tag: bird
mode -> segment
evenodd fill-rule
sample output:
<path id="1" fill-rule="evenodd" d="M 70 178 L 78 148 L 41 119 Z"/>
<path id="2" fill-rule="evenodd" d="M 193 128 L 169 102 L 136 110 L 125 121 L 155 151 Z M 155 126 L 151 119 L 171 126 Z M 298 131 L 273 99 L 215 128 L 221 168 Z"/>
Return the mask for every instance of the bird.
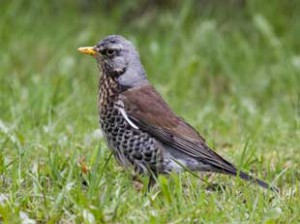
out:
<path id="1" fill-rule="evenodd" d="M 194 172 L 211 172 L 224 174 L 237 177 L 241 179 L 255 183 L 262 187 L 273 191 L 277 191 L 276 187 L 248 174 L 242 171 L 211 149 L 199 132 L 195 129 L 182 118 L 176 115 L 167 103 L 148 80 L 146 72 L 141 62 L 140 56 L 134 45 L 124 37 L 119 35 L 109 35 L 93 46 L 77 48 L 81 53 L 93 56 L 96 60 L 100 75 L 98 90 L 98 105 L 99 123 L 108 146 L 112 151 L 112 153 L 119 164 L 126 169 L 131 169 L 135 175 L 149 175 L 148 189 L 151 189 L 156 182 L 158 175 L 166 175 L 173 172 L 180 173 L 187 170 Z"/>

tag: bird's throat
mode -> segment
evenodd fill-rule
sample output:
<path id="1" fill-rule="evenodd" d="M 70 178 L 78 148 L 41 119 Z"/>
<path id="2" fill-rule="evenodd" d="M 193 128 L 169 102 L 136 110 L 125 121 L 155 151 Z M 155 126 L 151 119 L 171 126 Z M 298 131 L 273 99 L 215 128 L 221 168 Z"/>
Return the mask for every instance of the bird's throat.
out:
<path id="1" fill-rule="evenodd" d="M 118 84 L 117 80 L 113 77 L 106 75 L 103 74 L 100 78 L 99 82 L 98 95 L 98 104 L 99 110 L 104 107 L 105 107 L 111 103 L 115 102 L 116 99 L 117 101 L 117 97 L 121 90 L 119 85 Z"/>

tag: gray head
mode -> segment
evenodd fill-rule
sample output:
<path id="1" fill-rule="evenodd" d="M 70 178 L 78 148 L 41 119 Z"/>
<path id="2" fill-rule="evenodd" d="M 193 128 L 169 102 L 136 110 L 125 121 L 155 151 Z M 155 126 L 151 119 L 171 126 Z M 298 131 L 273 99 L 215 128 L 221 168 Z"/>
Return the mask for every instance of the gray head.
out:
<path id="1" fill-rule="evenodd" d="M 110 35 L 105 38 L 96 45 L 92 47 L 84 47 L 79 49 L 82 53 L 89 54 L 95 57 L 97 61 L 99 69 L 100 69 L 103 75 L 114 77 L 118 81 L 120 85 L 128 87 L 133 87 L 147 81 L 146 78 L 146 74 L 142 65 L 140 59 L 139 55 L 132 43 L 123 37 L 118 35 Z"/>

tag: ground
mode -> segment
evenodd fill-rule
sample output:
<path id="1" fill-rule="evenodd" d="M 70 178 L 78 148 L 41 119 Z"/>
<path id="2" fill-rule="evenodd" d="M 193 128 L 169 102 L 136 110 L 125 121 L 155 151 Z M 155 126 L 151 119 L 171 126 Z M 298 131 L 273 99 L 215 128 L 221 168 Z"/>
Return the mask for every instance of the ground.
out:
<path id="1" fill-rule="evenodd" d="M 299 144 L 300 140 L 299 120 L 300 114 L 300 73 L 299 14 L 300 4 L 296 1 L 249 1 L 243 4 L 223 3 L 214 0 L 212 5 L 205 1 L 194 2 L 188 1 L 180 6 L 151 6 L 146 10 L 140 10 L 135 3 L 123 3 L 118 7 L 108 4 L 109 11 L 88 1 L 67 2 L 20 1 L 3 1 L 0 23 L 1 42 L 0 81 L 0 222 L 9 223 L 228 223 L 300 223 L 300 217 L 300 162 Z M 212 148 L 242 169 L 277 186 L 281 190 L 278 195 L 235 178 L 218 175 L 202 175 L 201 179 L 189 173 L 160 177 L 158 185 L 148 194 L 145 187 L 138 192 L 129 172 L 122 170 L 112 158 L 98 128 L 96 97 L 99 74 L 94 59 L 78 53 L 76 49 L 81 46 L 92 45 L 107 35 L 116 33 L 124 35 L 134 43 L 139 51 L 150 80 L 178 115 L 182 116 L 203 135 Z M 147 178 L 141 177 L 142 184 L 147 185 Z"/>

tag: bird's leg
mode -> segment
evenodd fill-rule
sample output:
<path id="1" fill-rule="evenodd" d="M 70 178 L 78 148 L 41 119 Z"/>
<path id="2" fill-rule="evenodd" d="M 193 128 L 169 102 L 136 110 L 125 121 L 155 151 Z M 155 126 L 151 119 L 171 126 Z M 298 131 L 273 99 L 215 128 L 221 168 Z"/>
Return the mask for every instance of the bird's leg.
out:
<path id="1" fill-rule="evenodd" d="M 156 177 L 155 177 L 152 175 L 149 176 L 148 188 L 147 186 L 148 191 L 149 193 L 151 189 L 152 189 L 156 182 Z"/>

